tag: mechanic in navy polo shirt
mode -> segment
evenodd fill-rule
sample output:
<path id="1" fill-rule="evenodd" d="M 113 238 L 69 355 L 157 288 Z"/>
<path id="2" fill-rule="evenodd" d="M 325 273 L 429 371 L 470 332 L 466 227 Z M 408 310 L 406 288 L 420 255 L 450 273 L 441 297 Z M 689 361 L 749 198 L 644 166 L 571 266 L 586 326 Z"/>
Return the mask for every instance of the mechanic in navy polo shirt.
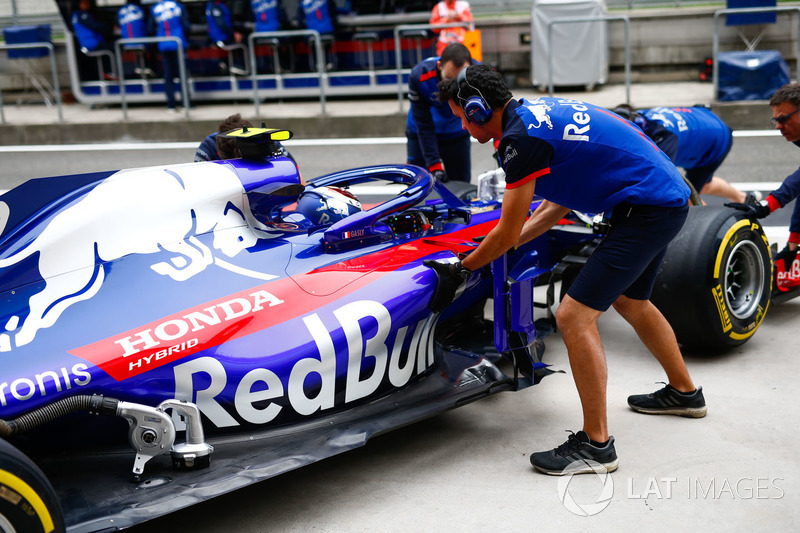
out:
<path id="1" fill-rule="evenodd" d="M 471 168 L 470 157 L 470 135 L 461 126 L 460 120 L 454 116 L 447 103 L 439 101 L 437 85 L 442 79 L 455 78 L 460 70 L 472 64 L 472 59 L 468 48 L 460 43 L 452 43 L 445 48 L 441 56 L 426 59 L 413 68 L 409 77 L 409 93 L 410 107 L 407 120 L 407 162 L 428 169 L 440 181 L 470 181 Z"/>
<path id="2" fill-rule="evenodd" d="M 235 28 L 230 10 L 227 6 L 225 0 L 209 0 L 206 5 L 205 12 L 208 29 L 209 37 L 213 43 L 220 45 L 225 45 L 235 43 L 240 43 L 243 39 L 243 35 Z"/>
<path id="3" fill-rule="evenodd" d="M 149 19 L 150 33 L 159 37 L 176 37 L 182 41 L 184 55 L 188 48 L 187 35 L 189 31 L 189 24 L 188 15 L 186 11 L 178 0 L 160 0 L 151 7 L 151 14 Z M 181 88 L 174 83 L 174 78 L 179 75 L 179 66 L 178 61 L 184 59 L 178 57 L 178 44 L 172 41 L 158 42 L 158 48 L 162 56 L 164 87 L 168 111 L 174 113 L 176 105 L 175 90 Z M 191 103 L 183 102 L 184 106 L 188 107 Z"/>
<path id="4" fill-rule="evenodd" d="M 117 19 L 121 37 L 126 39 L 148 37 L 148 28 L 147 15 L 145 11 L 141 6 L 141 0 L 129 0 L 117 10 Z M 151 66 L 151 58 L 150 45 L 146 44 L 136 44 L 123 47 L 127 50 L 139 48 L 143 47 L 144 72 L 137 68 L 136 73 L 145 76 L 154 76 L 154 72 Z"/>
<path id="5" fill-rule="evenodd" d="M 425 263 L 435 269 L 440 279 L 437 294 L 444 294 L 443 302 L 434 297 L 430 307 L 435 310 L 446 307 L 466 273 L 484 267 L 513 247 L 542 235 L 572 209 L 592 213 L 611 213 L 611 229 L 587 261 L 557 309 L 557 326 L 567 347 L 571 367 L 583 409 L 583 430 L 571 435 L 565 443 L 552 450 L 531 454 L 531 463 L 539 471 L 560 476 L 575 460 L 583 465 L 573 473 L 594 473 L 584 459 L 592 459 L 612 472 L 619 465 L 612 436 L 608 433 L 606 407 L 607 362 L 597 326 L 597 319 L 612 305 L 634 330 L 667 373 L 669 384 L 653 394 L 629 396 L 628 402 L 633 410 L 646 413 L 702 417 L 707 412 L 702 390 L 694 386 L 669 323 L 648 299 L 668 243 L 678 234 L 687 217 L 689 190 L 675 166 L 636 126 L 608 110 L 574 100 L 555 98 L 515 101 L 500 74 L 486 65 L 475 65 L 463 70 L 457 79 L 440 82 L 439 98 L 447 103 L 463 125 L 481 144 L 499 138 L 498 154 L 507 178 L 500 220 L 462 264 Z M 534 192 L 545 199 L 528 219 Z"/>
<path id="6" fill-rule="evenodd" d="M 733 202 L 748 202 L 747 193 L 739 190 L 723 179 L 714 175 L 731 149 L 733 142 L 732 130 L 709 109 L 700 106 L 688 107 L 660 107 L 634 112 L 629 106 L 621 105 L 614 109 L 615 112 L 636 123 L 670 158 L 679 167 L 685 169 L 686 177 L 698 193 L 724 197 Z M 748 201 L 755 202 L 760 200 L 760 196 L 753 195 Z"/>
<path id="7" fill-rule="evenodd" d="M 81 48 L 89 52 L 102 50 L 113 52 L 113 33 L 112 29 L 95 18 L 94 14 L 96 9 L 94 0 L 79 0 L 78 4 L 78 8 L 73 14 L 71 20 L 72 27 L 79 44 Z M 108 70 L 105 74 L 106 79 L 110 79 L 114 76 L 110 73 L 115 71 L 114 66 L 109 58 L 105 56 L 105 59 L 108 63 Z"/>
<path id="8" fill-rule="evenodd" d="M 256 32 L 279 31 L 282 25 L 285 21 L 285 16 L 279 4 L 278 0 L 251 0 L 251 7 L 255 25 L 254 29 Z"/>
<path id="9" fill-rule="evenodd" d="M 782 86 L 771 98 L 769 103 L 772 108 L 772 124 L 786 140 L 800 147 L 800 84 L 795 83 Z M 795 202 L 790 221 L 788 242 L 782 251 L 777 254 L 774 261 L 777 271 L 777 288 L 784 292 L 800 285 L 800 262 L 796 262 L 798 247 L 800 240 L 800 202 Z M 757 205 L 743 204 L 725 204 L 741 209 L 758 218 L 765 217 L 774 211 L 785 206 L 800 196 L 800 167 L 795 172 L 785 178 L 780 187 L 769 194 L 766 199 Z"/>
<path id="10" fill-rule="evenodd" d="M 336 18 L 336 4 L 331 0 L 300 0 L 298 7 L 298 21 L 305 28 L 318 31 L 322 35 L 331 35 L 335 32 Z"/>

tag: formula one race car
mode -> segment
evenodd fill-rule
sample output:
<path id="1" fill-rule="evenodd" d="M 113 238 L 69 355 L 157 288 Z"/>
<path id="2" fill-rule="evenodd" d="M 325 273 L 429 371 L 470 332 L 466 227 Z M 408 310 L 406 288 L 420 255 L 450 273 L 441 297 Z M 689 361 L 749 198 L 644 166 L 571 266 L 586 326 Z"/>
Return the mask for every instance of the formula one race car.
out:
<path id="1" fill-rule="evenodd" d="M 532 386 L 550 371 L 542 362 L 543 336 L 552 330 L 547 311 L 569 284 L 607 228 L 597 217 L 575 212 L 543 237 L 512 251 L 464 281 L 454 302 L 440 314 L 431 312 L 428 305 L 437 286 L 436 272 L 422 260 L 451 261 L 470 252 L 498 220 L 503 190 L 496 174 L 485 176 L 477 198 L 467 203 L 419 167 L 383 164 L 325 175 L 302 187 L 295 164 L 276 153 L 274 142 L 290 138 L 289 131 L 254 128 L 229 134 L 239 139 L 243 158 L 32 180 L 0 196 L 0 325 L 0 529 L 7 531 L 105 531 L 127 527 L 364 444 L 372 436 L 496 393 Z M 683 343 L 722 348 L 743 343 L 754 335 L 768 308 L 772 280 L 769 248 L 760 225 L 730 208 L 696 208 L 665 264 L 657 296 Z M 400 184 L 403 191 L 369 209 L 361 210 L 346 189 L 372 181 Z M 534 303 L 534 285 L 546 287 L 546 301 Z"/>

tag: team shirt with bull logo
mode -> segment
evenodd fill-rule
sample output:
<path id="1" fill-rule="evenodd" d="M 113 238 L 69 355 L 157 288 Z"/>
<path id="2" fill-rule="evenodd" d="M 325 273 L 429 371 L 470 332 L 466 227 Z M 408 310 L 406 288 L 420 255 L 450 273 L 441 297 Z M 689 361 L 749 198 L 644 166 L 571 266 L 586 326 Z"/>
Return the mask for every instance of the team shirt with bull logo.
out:
<path id="1" fill-rule="evenodd" d="M 562 206 L 581 211 L 597 213 L 608 211 L 621 202 L 637 205 L 680 207 L 687 202 L 690 192 L 677 169 L 665 154 L 633 124 L 605 109 L 580 101 L 555 98 L 539 98 L 532 100 L 510 101 L 503 114 L 503 134 L 498 147 L 498 156 L 506 174 L 507 188 L 512 189 L 536 178 L 536 194 Z"/>
<path id="2" fill-rule="evenodd" d="M 133 4 L 127 4 L 119 8 L 117 15 L 117 19 L 120 33 L 123 38 L 138 38 L 147 36 L 147 27 L 145 19 L 145 12 L 139 5 Z"/>
<path id="3" fill-rule="evenodd" d="M 699 107 L 669 108 L 659 107 L 640 112 L 645 121 L 644 131 L 649 133 L 647 127 L 647 123 L 654 123 L 660 125 L 677 137 L 677 150 L 674 156 L 675 165 L 687 169 L 691 169 L 708 165 L 718 162 L 726 155 L 732 143 L 732 136 L 731 129 L 718 117 L 708 109 Z"/>
<path id="4" fill-rule="evenodd" d="M 162 0 L 151 7 L 151 22 L 154 26 L 156 36 L 161 37 L 166 37 L 171 36 L 178 37 L 183 43 L 184 50 L 188 49 L 188 42 L 185 34 L 185 30 L 188 26 L 188 19 L 186 13 L 179 2 L 171 0 Z M 163 52 L 168 51 L 176 51 L 178 47 L 175 42 L 166 42 L 158 42 L 158 49 Z"/>
<path id="5" fill-rule="evenodd" d="M 251 0 L 251 5 L 255 21 L 255 31 L 259 32 L 270 31 L 278 31 L 280 28 L 280 13 L 277 0 Z"/>

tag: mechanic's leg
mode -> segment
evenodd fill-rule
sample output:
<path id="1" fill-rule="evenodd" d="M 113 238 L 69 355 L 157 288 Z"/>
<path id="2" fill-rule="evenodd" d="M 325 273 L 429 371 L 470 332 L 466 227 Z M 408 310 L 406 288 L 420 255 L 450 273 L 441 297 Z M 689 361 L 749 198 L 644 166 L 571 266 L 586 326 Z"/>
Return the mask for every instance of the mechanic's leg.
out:
<path id="1" fill-rule="evenodd" d="M 699 192 L 702 194 L 706 194 L 723 197 L 735 202 L 743 203 L 746 199 L 746 193 L 735 188 L 729 183 L 721 178 L 714 176 Z"/>
<path id="2" fill-rule="evenodd" d="M 556 317 L 559 330 L 567 348 L 572 372 L 580 398 L 584 417 L 583 430 L 592 440 L 601 443 L 606 442 L 609 438 L 607 422 L 606 395 L 607 373 L 606 358 L 597 326 L 597 320 L 602 313 L 585 305 L 566 295 L 559 306 Z"/>
<path id="3" fill-rule="evenodd" d="M 471 178 L 471 136 L 467 134 L 454 139 L 442 140 L 438 142 L 439 153 L 444 165 L 449 181 L 457 181 L 470 182 Z"/>
<path id="4" fill-rule="evenodd" d="M 674 333 L 670 325 L 658 309 L 654 306 L 650 300 L 640 300 L 632 299 L 622 295 L 614 302 L 613 307 L 634 329 L 639 337 L 665 370 L 670 385 L 682 392 L 693 392 L 696 388 L 692 381 L 682 356 Z"/>
<path id="5" fill-rule="evenodd" d="M 174 77 L 177 75 L 177 52 L 169 51 L 162 51 L 163 68 L 164 90 L 168 109 L 175 109 L 176 105 Z"/>
<path id="6" fill-rule="evenodd" d="M 422 151 L 419 145 L 419 138 L 417 134 L 408 130 L 406 131 L 407 143 L 407 164 L 411 164 L 427 168 Z"/>

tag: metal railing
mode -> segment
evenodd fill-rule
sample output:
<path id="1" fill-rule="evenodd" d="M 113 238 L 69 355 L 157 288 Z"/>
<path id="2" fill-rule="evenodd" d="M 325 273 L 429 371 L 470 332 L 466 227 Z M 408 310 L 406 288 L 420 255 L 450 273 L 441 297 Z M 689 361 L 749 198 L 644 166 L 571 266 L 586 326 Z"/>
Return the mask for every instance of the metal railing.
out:
<path id="1" fill-rule="evenodd" d="M 719 97 L 719 67 L 718 63 L 719 45 L 719 36 L 718 23 L 720 16 L 728 14 L 737 14 L 760 13 L 793 11 L 798 12 L 798 27 L 800 32 L 800 6 L 777 6 L 775 7 L 743 8 L 738 8 L 722 9 L 715 11 L 714 16 L 713 33 L 712 62 L 713 94 L 715 99 Z M 796 80 L 800 81 L 800 38 L 798 38 L 797 45 L 797 54 L 796 58 L 797 68 Z"/>
<path id="2" fill-rule="evenodd" d="M 624 70 L 625 74 L 626 104 L 630 104 L 631 66 L 630 39 L 630 21 L 628 16 L 624 15 L 607 15 L 605 16 L 583 17 L 557 18 L 548 22 L 547 29 L 548 59 L 548 93 L 551 98 L 554 92 L 553 77 L 553 55 L 552 28 L 557 24 L 575 23 L 584 22 L 594 22 L 616 20 L 623 20 L 625 29 L 625 63 Z"/>
<path id="3" fill-rule="evenodd" d="M 401 114 L 403 110 L 403 100 L 404 86 L 402 78 L 402 59 L 401 34 L 414 31 L 440 29 L 459 27 L 467 29 L 472 27 L 474 23 L 464 22 L 450 23 L 437 25 L 425 24 L 415 24 L 399 25 L 394 28 L 395 63 L 398 89 L 398 101 Z"/>
<path id="4" fill-rule="evenodd" d="M 286 31 L 254 32 L 249 35 L 248 40 L 250 59 L 250 63 L 252 68 L 251 77 L 253 89 L 253 97 L 256 116 L 259 116 L 259 109 L 260 101 L 258 91 L 257 66 L 255 52 L 255 42 L 260 39 L 302 36 L 306 36 L 311 37 L 314 41 L 317 75 L 320 92 L 321 114 L 326 115 L 326 97 L 325 86 L 327 82 L 327 77 L 326 62 L 323 53 L 320 33 L 315 30 L 288 30 Z M 276 88 L 282 89 L 283 78 L 278 67 L 274 76 L 276 81 Z M 274 57 L 276 64 L 279 64 L 279 57 Z"/>
<path id="5" fill-rule="evenodd" d="M 47 54 L 49 58 L 51 67 L 51 74 L 53 78 L 53 90 L 57 104 L 59 122 L 63 122 L 62 104 L 59 79 L 56 67 L 55 54 L 55 50 L 53 44 L 48 42 L 40 42 L 38 43 L 2 44 L 0 44 L 0 50 L 37 49 L 43 48 L 47 50 Z M 4 125 L 6 124 L 2 98 L 2 88 L 0 88 L 0 119 Z"/>
<path id="6" fill-rule="evenodd" d="M 180 38 L 173 36 L 167 36 L 163 37 L 150 37 L 128 38 L 118 39 L 115 43 L 115 57 L 118 69 L 120 97 L 124 120 L 128 119 L 124 72 L 121 47 L 127 45 L 167 42 L 175 42 L 177 45 L 178 62 L 183 106 L 186 118 L 189 119 L 189 110 L 190 104 L 189 95 L 188 78 L 186 70 L 183 44 Z"/>

